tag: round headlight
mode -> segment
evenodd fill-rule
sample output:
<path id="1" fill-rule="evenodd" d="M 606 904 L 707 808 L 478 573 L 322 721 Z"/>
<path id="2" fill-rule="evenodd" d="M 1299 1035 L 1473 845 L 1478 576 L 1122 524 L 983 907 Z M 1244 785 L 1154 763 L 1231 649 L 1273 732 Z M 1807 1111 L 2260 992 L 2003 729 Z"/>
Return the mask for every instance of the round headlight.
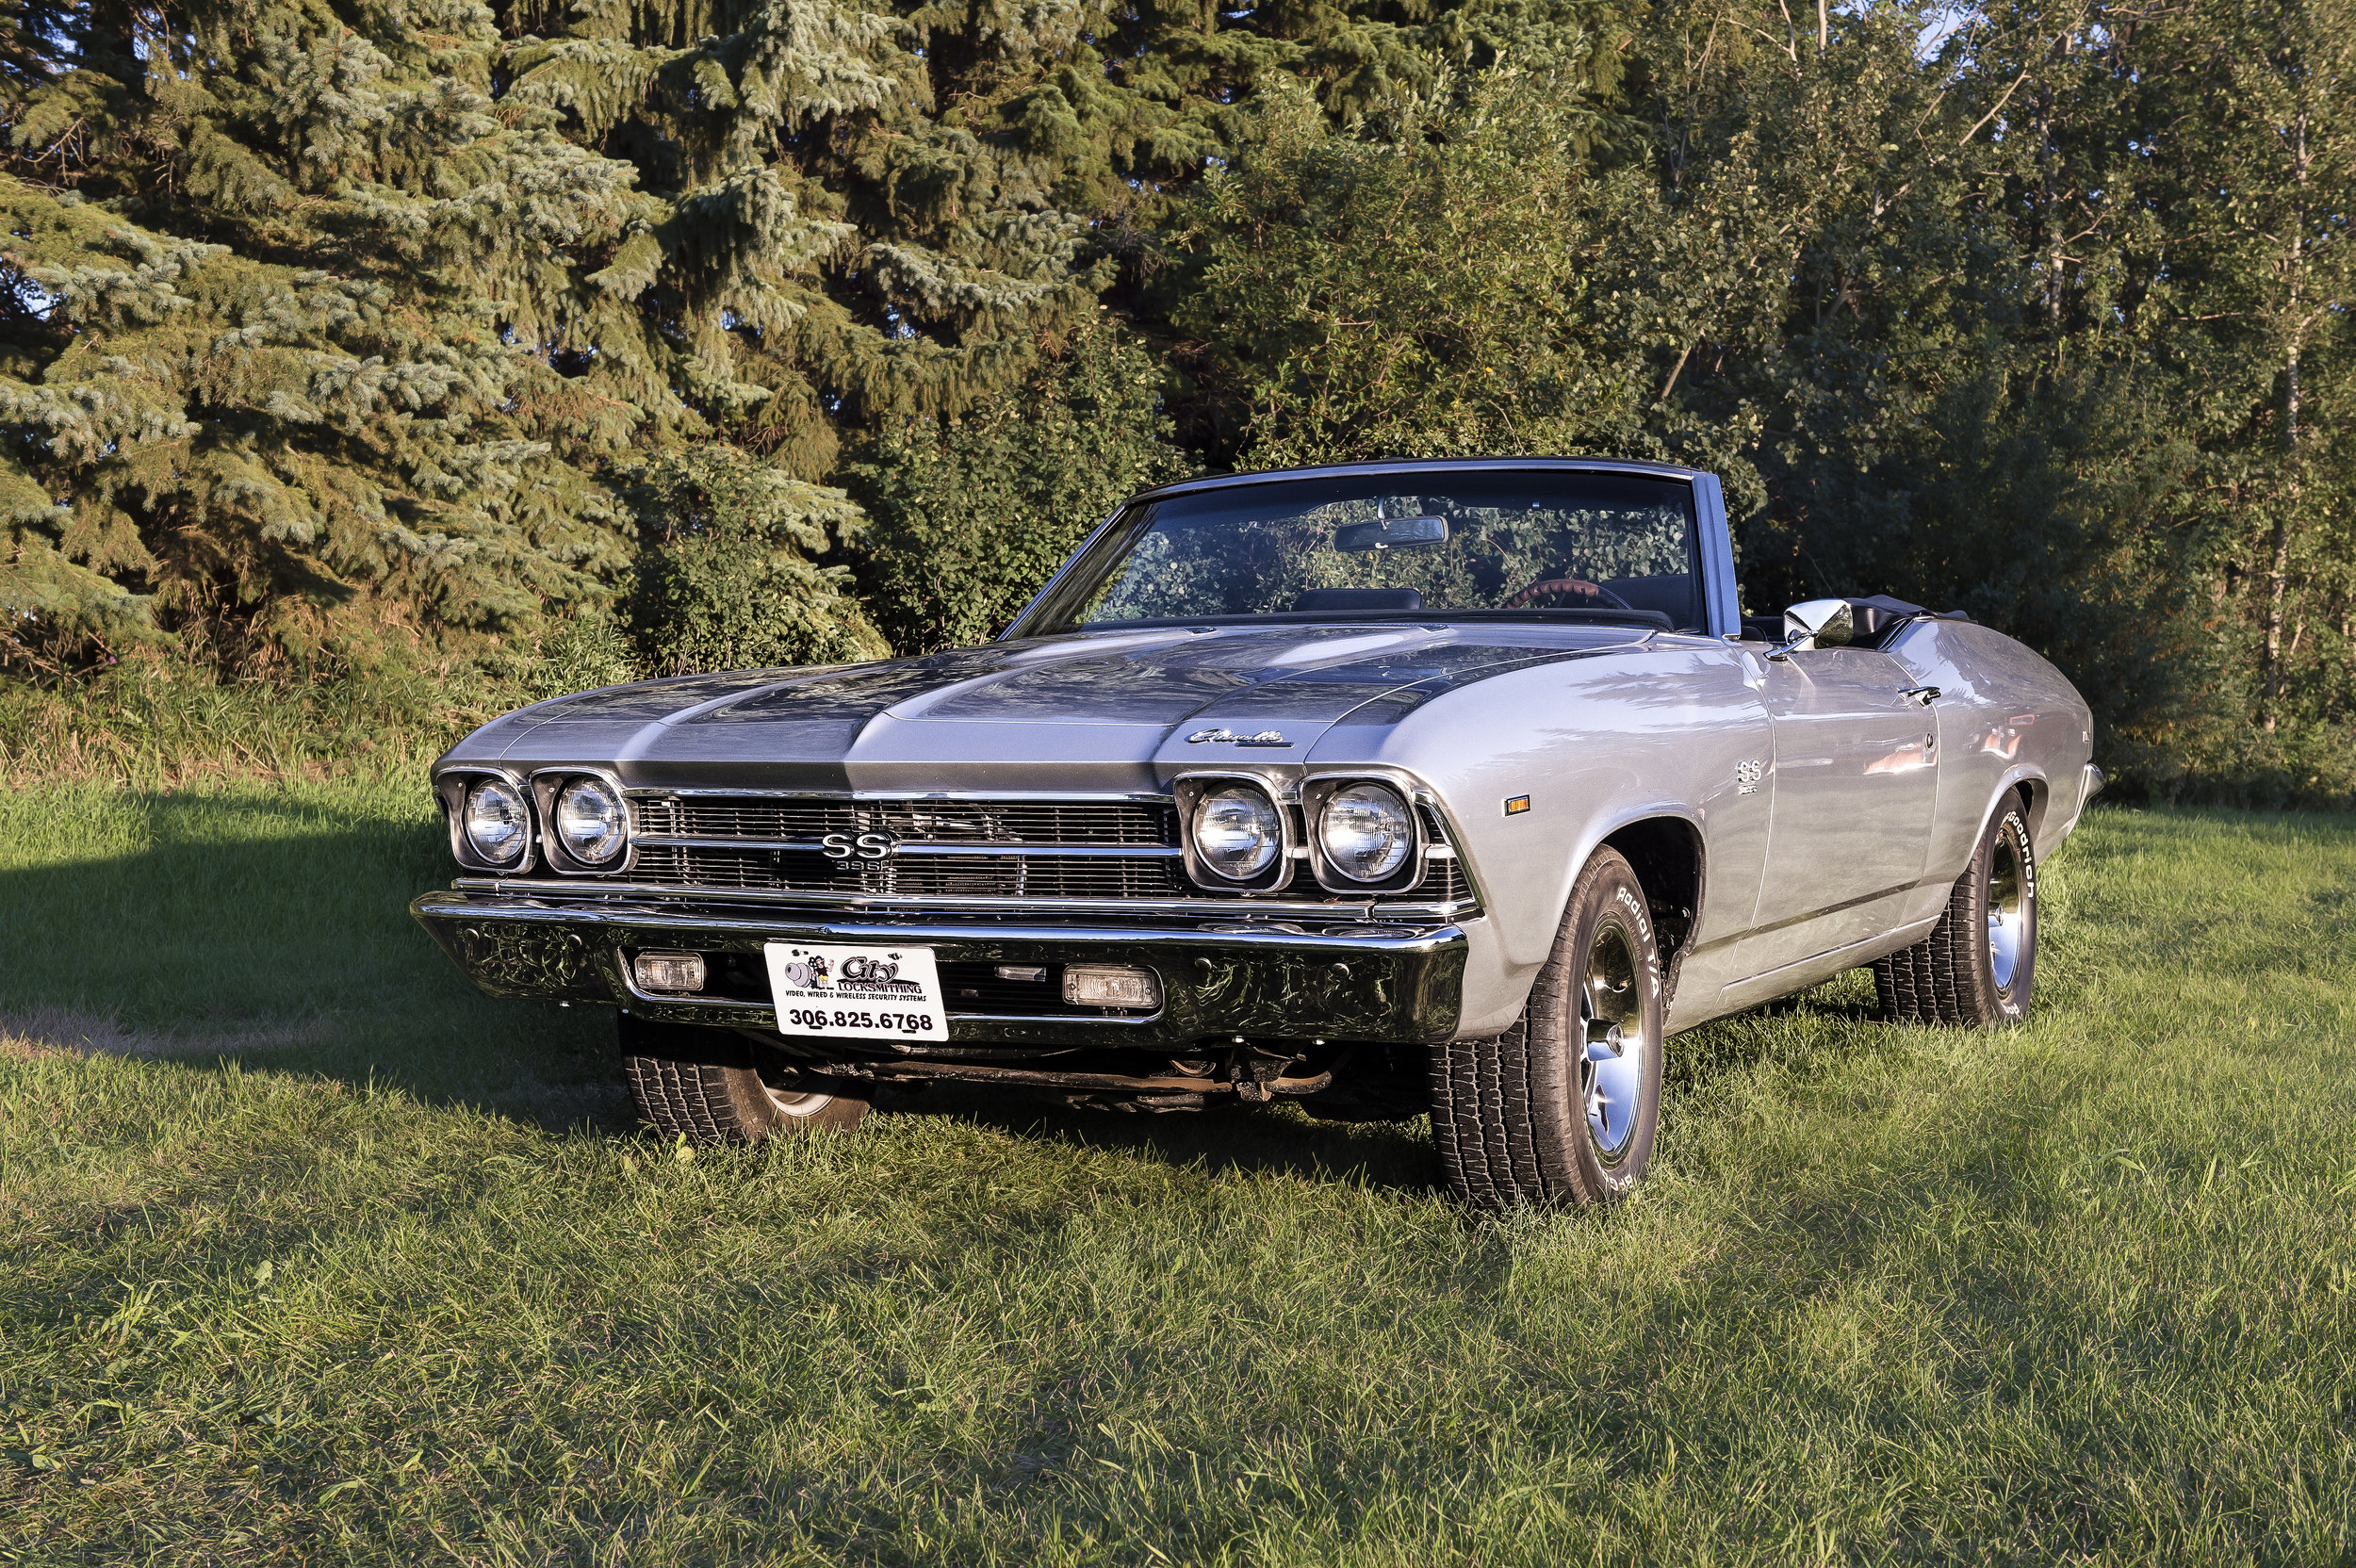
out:
<path id="1" fill-rule="evenodd" d="M 529 812 L 520 791 L 499 779 L 486 779 L 473 785 L 465 796 L 463 825 L 466 839 L 474 851 L 487 862 L 503 865 L 520 860 L 529 835 Z"/>
<path id="2" fill-rule="evenodd" d="M 1217 875 L 1235 881 L 1248 881 L 1263 874 L 1276 858 L 1282 847 L 1281 825 L 1272 802 L 1259 790 L 1241 786 L 1218 789 L 1203 796 L 1195 807 L 1191 823 L 1193 845 L 1199 861 Z"/>
<path id="3" fill-rule="evenodd" d="M 1317 825 L 1319 846 L 1330 868 L 1352 881 L 1370 883 L 1383 880 L 1398 872 L 1413 850 L 1415 831 L 1407 806 L 1396 792 L 1382 785 L 1363 782 L 1337 790 L 1323 805 Z"/>
<path id="4" fill-rule="evenodd" d="M 598 865 L 619 857 L 627 842 L 627 813 L 617 792 L 601 780 L 592 777 L 570 781 L 558 792 L 554 807 L 555 832 L 568 854 L 585 865 Z"/>

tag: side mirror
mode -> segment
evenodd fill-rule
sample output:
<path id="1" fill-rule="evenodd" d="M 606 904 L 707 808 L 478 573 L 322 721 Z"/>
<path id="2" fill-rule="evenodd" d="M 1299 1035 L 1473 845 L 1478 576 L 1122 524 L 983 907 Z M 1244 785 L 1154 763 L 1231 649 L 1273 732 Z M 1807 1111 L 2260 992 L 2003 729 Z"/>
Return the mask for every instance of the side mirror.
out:
<path id="1" fill-rule="evenodd" d="M 1802 602 L 1785 611 L 1785 641 L 1766 656 L 1772 660 L 1787 660 L 1794 651 L 1848 646 L 1855 638 L 1854 610 L 1847 599 L 1829 598 Z"/>

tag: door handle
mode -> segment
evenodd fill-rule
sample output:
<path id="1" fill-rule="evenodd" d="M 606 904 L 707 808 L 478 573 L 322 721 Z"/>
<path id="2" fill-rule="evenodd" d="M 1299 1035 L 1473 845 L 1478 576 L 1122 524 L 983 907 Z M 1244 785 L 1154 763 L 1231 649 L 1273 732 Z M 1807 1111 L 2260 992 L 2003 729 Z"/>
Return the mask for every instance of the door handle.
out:
<path id="1" fill-rule="evenodd" d="M 1907 688 L 1901 693 L 1902 695 L 1926 707 L 1941 695 L 1941 689 L 1936 686 L 1923 685 Z"/>

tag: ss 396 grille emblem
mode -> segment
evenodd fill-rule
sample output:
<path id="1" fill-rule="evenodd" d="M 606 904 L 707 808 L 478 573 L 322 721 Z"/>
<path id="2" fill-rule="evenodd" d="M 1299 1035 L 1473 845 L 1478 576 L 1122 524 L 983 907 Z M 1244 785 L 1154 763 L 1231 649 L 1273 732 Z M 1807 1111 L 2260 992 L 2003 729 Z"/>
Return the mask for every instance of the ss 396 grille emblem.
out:
<path id="1" fill-rule="evenodd" d="M 840 862 L 855 858 L 875 860 L 895 855 L 900 841 L 890 832 L 870 831 L 853 835 L 840 832 L 827 834 L 821 841 L 822 853 Z"/>

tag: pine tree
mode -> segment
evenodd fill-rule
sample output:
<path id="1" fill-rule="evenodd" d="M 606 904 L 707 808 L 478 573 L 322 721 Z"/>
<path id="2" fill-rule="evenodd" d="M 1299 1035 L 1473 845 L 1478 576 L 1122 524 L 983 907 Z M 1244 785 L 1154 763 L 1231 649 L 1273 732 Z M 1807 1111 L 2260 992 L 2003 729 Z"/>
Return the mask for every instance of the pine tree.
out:
<path id="1" fill-rule="evenodd" d="M 64 17 L 65 46 L 18 74 L 9 113 L 16 174 L 0 182 L 8 316 L 0 324 L 0 515 L 7 530 L 0 589 L 12 649 L 36 662 L 159 629 L 237 666 L 362 657 L 388 628 L 435 630 L 516 625 L 550 603 L 594 595 L 627 558 L 628 519 L 597 467 L 628 449 L 643 412 L 569 383 L 552 361 L 542 326 L 574 292 L 581 251 L 618 245 L 639 202 L 629 165 L 585 152 L 552 133 L 552 112 L 494 104 L 488 94 L 498 41 L 485 12 L 463 0 L 418 0 L 344 18 L 322 8 L 201 5 L 172 15 L 95 5 Z"/>

